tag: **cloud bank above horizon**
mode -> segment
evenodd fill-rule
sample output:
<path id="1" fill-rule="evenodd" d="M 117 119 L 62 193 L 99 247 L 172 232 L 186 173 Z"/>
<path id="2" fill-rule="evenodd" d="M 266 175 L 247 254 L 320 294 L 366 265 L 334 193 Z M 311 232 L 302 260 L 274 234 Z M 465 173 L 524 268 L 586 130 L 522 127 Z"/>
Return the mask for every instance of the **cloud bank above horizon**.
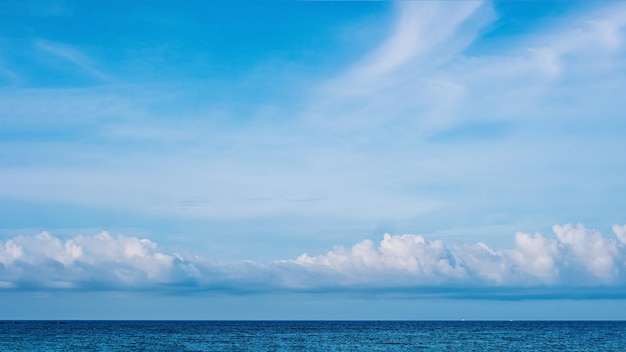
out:
<path id="1" fill-rule="evenodd" d="M 448 246 L 441 240 L 430 240 L 421 235 L 385 235 L 377 244 L 367 238 L 349 248 L 338 246 L 319 256 L 304 253 L 295 259 L 277 260 L 267 264 L 248 261 L 219 263 L 200 256 L 164 252 L 151 240 L 104 232 L 91 236 L 77 236 L 64 240 L 45 232 L 32 236 L 17 236 L 0 243 L 0 290 L 21 291 L 71 290 L 88 291 L 142 291 L 149 290 L 195 293 L 206 292 L 221 292 L 235 294 L 269 292 L 347 292 L 366 296 L 385 294 L 430 295 L 450 297 L 505 299 L 565 297 L 574 298 L 620 298 L 626 287 L 626 225 L 613 225 L 613 236 L 607 237 L 581 224 L 576 225 L 566 224 L 553 226 L 554 237 L 520 232 L 515 234 L 513 248 L 497 250 L 484 243 Z"/>

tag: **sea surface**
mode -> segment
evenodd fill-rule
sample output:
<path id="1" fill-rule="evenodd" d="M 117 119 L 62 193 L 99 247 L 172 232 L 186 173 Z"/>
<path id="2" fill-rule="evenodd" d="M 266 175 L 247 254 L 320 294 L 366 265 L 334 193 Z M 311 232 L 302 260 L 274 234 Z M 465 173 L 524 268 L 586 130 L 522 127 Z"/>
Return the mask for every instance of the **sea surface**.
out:
<path id="1" fill-rule="evenodd" d="M 7 351 L 626 351 L 626 322 L 549 321 L 302 321 L 30 321 L 2 321 L 0 325 L 0 351 Z"/>

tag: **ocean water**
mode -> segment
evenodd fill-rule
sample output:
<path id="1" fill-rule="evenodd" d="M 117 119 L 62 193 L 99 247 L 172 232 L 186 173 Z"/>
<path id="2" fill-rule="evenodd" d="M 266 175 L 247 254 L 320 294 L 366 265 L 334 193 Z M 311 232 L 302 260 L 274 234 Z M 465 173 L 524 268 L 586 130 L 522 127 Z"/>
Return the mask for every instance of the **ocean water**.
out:
<path id="1" fill-rule="evenodd" d="M 50 321 L 0 321 L 0 351 L 7 351 L 482 351 L 626 351 L 626 322 L 544 321 L 458 321 L 454 322 L 434 321 L 68 321 L 64 322 Z"/>

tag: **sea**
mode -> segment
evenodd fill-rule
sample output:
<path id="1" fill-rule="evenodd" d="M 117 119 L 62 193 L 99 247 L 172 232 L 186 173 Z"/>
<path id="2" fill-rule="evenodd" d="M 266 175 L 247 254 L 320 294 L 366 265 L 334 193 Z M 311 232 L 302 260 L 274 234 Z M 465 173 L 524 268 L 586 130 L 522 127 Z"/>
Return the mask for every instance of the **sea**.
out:
<path id="1" fill-rule="evenodd" d="M 620 321 L 1 321 L 0 326 L 0 351 L 482 351 L 626 351 L 626 322 Z"/>

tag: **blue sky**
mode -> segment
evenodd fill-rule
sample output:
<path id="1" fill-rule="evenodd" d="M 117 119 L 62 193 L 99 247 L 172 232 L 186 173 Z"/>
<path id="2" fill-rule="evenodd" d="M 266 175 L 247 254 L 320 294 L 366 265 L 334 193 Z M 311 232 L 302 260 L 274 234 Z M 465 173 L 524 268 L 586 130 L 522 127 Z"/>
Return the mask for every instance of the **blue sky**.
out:
<path id="1" fill-rule="evenodd" d="M 235 2 L 219 1 L 97 3 L 52 0 L 28 2 L 8 1 L 0 5 L 0 294 L 6 318 L 315 319 L 624 319 L 626 286 L 626 153 L 623 93 L 626 89 L 626 3 L 618 1 Z M 155 313 L 155 306 L 172 307 Z"/>

